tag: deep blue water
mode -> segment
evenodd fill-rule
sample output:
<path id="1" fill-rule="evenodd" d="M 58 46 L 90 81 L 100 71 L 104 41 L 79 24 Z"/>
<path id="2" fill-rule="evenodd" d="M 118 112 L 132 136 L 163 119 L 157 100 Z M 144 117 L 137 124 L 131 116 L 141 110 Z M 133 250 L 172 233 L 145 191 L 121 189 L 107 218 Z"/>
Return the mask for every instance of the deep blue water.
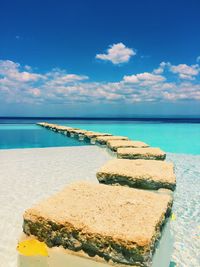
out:
<path id="1" fill-rule="evenodd" d="M 71 120 L 57 119 L 53 119 L 47 120 L 47 118 L 23 119 L 9 118 L 0 119 L 0 148 L 22 148 L 64 146 L 87 145 L 84 143 L 72 138 L 68 138 L 60 134 L 55 133 L 35 125 L 36 122 L 41 121 L 47 121 L 79 128 L 96 131 L 107 132 L 117 135 L 124 135 L 134 140 L 140 140 L 145 142 L 152 146 L 159 147 L 167 152 L 178 153 L 192 154 L 196 155 L 200 154 L 200 119 L 196 118 L 137 118 L 133 120 L 129 118 L 123 119 L 105 119 L 107 120 L 99 119 L 75 119 Z"/>

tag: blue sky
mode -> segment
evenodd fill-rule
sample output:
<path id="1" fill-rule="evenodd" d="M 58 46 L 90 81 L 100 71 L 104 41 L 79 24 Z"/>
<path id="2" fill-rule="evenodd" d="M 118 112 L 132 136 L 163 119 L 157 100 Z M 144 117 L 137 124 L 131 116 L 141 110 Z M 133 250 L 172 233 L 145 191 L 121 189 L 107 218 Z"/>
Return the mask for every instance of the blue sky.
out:
<path id="1" fill-rule="evenodd" d="M 23 116 L 117 116 L 152 115 L 156 116 L 165 115 L 200 115 L 200 18 L 200 2 L 196 0 L 184 1 L 127 0 L 119 1 L 105 0 L 45 1 L 31 0 L 27 1 L 17 0 L 12 2 L 0 0 L 0 116 Z"/>

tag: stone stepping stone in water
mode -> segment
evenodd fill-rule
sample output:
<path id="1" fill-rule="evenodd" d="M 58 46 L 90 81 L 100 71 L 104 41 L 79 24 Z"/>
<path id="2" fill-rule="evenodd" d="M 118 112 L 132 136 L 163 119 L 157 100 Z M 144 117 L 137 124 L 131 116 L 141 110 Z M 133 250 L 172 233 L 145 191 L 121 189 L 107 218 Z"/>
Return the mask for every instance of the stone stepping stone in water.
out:
<path id="1" fill-rule="evenodd" d="M 72 136 L 71 135 L 73 136 L 73 134 L 77 134 L 76 133 L 84 131 L 84 130 L 78 128 L 68 127 L 68 128 L 65 134 L 68 136 Z"/>
<path id="2" fill-rule="evenodd" d="M 79 135 L 83 135 L 89 131 L 86 130 L 73 128 L 74 129 L 70 129 L 68 132 L 71 138 L 72 137 L 79 137 Z"/>
<path id="3" fill-rule="evenodd" d="M 48 127 L 48 128 L 54 131 L 58 131 L 56 130 L 58 129 L 62 126 L 59 125 L 57 125 L 55 124 L 56 125 L 53 124 Z"/>
<path id="4" fill-rule="evenodd" d="M 44 126 L 46 128 L 52 129 L 58 126 L 59 125 L 55 124 L 45 123 Z"/>
<path id="5" fill-rule="evenodd" d="M 106 136 L 112 136 L 112 134 L 107 133 L 97 132 L 87 131 L 84 135 L 84 140 L 92 140 L 97 138 L 95 137 L 103 136 L 101 137 Z"/>
<path id="6" fill-rule="evenodd" d="M 74 129 L 75 128 L 64 126 L 58 126 L 60 127 L 56 127 L 56 131 L 60 133 L 64 133 L 69 131 L 70 130 Z"/>
<path id="7" fill-rule="evenodd" d="M 97 136 L 95 139 L 95 143 L 102 145 L 106 145 L 108 141 L 115 140 L 128 140 L 128 137 L 124 136 Z"/>
<path id="8" fill-rule="evenodd" d="M 144 189 L 156 190 L 162 188 L 173 190 L 175 190 L 176 183 L 176 179 L 174 171 L 174 167 L 173 163 L 151 160 L 141 160 L 119 159 L 115 159 L 107 162 L 97 173 L 97 177 L 100 183 L 125 185 L 130 187 L 134 187 Z"/>
<path id="9" fill-rule="evenodd" d="M 118 148 L 117 151 L 117 156 L 118 158 L 131 159 L 138 159 L 155 160 L 165 160 L 166 156 L 166 153 L 159 148 L 152 147 L 148 147 L 146 148 Z"/>
<path id="10" fill-rule="evenodd" d="M 107 147 L 113 151 L 115 151 L 116 152 L 118 148 L 123 148 L 127 147 L 140 148 L 149 147 L 149 145 L 145 143 L 140 141 L 124 140 L 108 140 L 107 143 Z"/>
<path id="11" fill-rule="evenodd" d="M 79 182 L 70 185 L 60 192 L 46 200 L 41 202 L 25 212 L 23 228 L 26 235 L 44 242 L 52 249 L 56 247 L 65 248 L 64 253 L 71 251 L 74 255 L 81 256 L 86 255 L 87 259 L 94 260 L 93 264 L 83 266 L 102 266 L 95 263 L 95 261 L 103 262 L 109 266 L 114 263 L 124 267 L 131 266 L 149 266 L 153 256 L 154 249 L 161 236 L 161 230 L 168 219 L 170 215 L 172 206 L 172 197 L 168 195 L 156 193 L 144 190 L 132 189 L 120 186 L 109 186 L 100 184 L 85 182 Z M 45 258 L 49 261 L 51 256 Z M 31 257 L 26 257 L 27 262 Z"/>
<path id="12" fill-rule="evenodd" d="M 46 127 L 47 123 L 43 122 L 39 122 L 37 123 L 36 124 L 36 125 L 44 127 Z"/>

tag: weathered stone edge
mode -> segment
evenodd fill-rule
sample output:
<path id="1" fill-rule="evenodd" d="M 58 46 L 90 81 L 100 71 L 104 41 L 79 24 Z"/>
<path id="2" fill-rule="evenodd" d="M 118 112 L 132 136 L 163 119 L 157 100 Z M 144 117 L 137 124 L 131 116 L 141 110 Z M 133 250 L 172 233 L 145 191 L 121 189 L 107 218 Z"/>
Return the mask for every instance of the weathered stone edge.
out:
<path id="1" fill-rule="evenodd" d="M 23 228 L 24 233 L 28 235 L 32 235 L 36 236 L 39 240 L 45 242 L 49 247 L 62 246 L 66 249 L 69 249 L 73 251 L 83 251 L 91 257 L 93 257 L 96 255 L 102 258 L 107 262 L 111 261 L 115 263 L 129 265 L 136 265 L 144 267 L 148 267 L 148 262 L 152 260 L 152 255 L 155 249 L 157 241 L 161 238 L 161 232 L 162 228 L 165 223 L 171 212 L 172 204 L 172 199 L 168 204 L 167 211 L 163 213 L 158 224 L 157 224 L 154 237 L 153 237 L 150 245 L 140 246 L 134 243 L 127 242 L 123 240 L 116 240 L 111 237 L 106 236 L 102 236 L 98 234 L 91 233 L 87 233 L 82 229 L 75 229 L 71 224 L 65 225 L 61 225 L 46 219 L 40 216 L 39 219 L 37 216 L 33 221 L 33 216 L 31 216 L 31 220 L 25 213 L 24 219 Z"/>
<path id="2" fill-rule="evenodd" d="M 129 154 L 121 153 L 117 152 L 117 156 L 118 158 L 127 159 L 141 159 L 156 160 L 165 160 L 166 158 L 166 154 L 160 155 L 150 155 L 134 154 Z"/>
<path id="3" fill-rule="evenodd" d="M 96 175 L 97 178 L 100 183 L 122 185 L 122 186 L 126 185 L 133 188 L 145 189 L 156 190 L 163 188 L 169 189 L 174 191 L 176 187 L 176 184 L 172 183 L 155 181 L 151 179 L 146 180 L 141 178 L 133 179 L 133 177 L 129 176 L 124 176 L 117 174 L 112 174 L 101 171 L 98 171 Z"/>

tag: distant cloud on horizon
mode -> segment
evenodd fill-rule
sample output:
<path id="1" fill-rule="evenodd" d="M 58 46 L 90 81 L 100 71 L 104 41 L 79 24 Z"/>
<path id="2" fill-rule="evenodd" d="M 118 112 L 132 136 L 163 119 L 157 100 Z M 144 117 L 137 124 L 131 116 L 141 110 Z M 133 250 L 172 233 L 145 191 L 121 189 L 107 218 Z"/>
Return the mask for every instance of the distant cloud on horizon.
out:
<path id="1" fill-rule="evenodd" d="M 119 42 L 121 43 L 114 44 L 109 46 L 108 50 L 107 48 L 107 53 L 101 54 L 97 54 L 96 57 L 98 59 L 106 61 L 109 61 L 116 65 L 118 64 L 125 63 L 129 61 L 131 57 L 136 55 L 136 50 L 135 50 L 131 48 L 126 47 L 123 43 Z"/>
<path id="2" fill-rule="evenodd" d="M 0 60 L 0 99 L 5 103 L 23 103 L 34 104 L 55 103 L 59 104 L 74 103 L 120 103 L 155 102 L 159 102 L 195 101 L 200 101 L 200 86 L 199 79 L 200 67 L 198 64 L 192 65 L 183 64 L 173 65 L 169 62 L 161 62 L 158 67 L 151 72 L 147 72 L 125 75 L 117 82 L 100 82 L 90 81 L 88 76 L 80 74 L 69 73 L 65 70 L 55 68 L 43 74 L 32 71 L 32 67 L 27 65 L 23 66 L 10 60 Z M 171 78 L 173 75 L 173 81 Z"/>

